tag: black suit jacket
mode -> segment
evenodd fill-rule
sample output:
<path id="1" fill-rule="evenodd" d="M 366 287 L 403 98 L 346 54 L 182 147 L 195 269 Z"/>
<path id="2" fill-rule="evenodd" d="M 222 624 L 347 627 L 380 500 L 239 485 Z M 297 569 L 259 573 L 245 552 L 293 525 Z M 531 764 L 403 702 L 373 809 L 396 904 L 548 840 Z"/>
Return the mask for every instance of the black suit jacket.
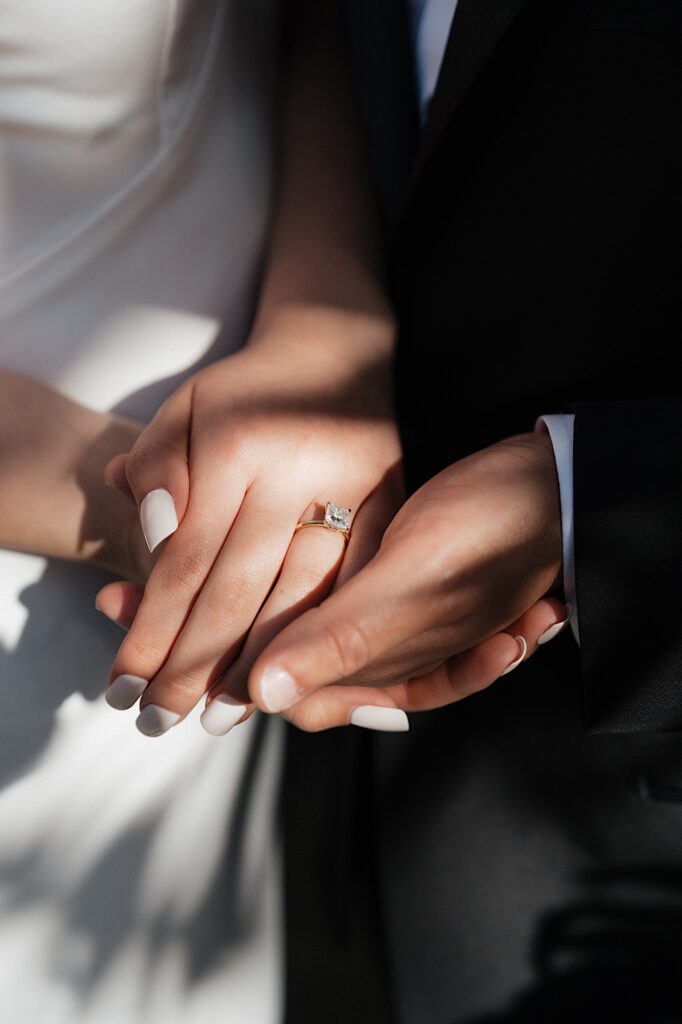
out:
<path id="1" fill-rule="evenodd" d="M 396 365 L 396 400 L 410 490 L 463 455 L 531 426 L 540 413 L 575 410 L 574 513 L 580 652 L 568 632 L 491 689 L 448 709 L 413 717 L 410 735 L 295 737 L 290 754 L 291 857 L 303 878 L 291 874 L 292 952 L 290 1020 L 394 1020 L 411 1024 L 481 1024 L 496 1021 L 682 1021 L 678 981 L 682 962 L 682 620 L 677 606 L 682 564 L 682 402 L 676 355 L 682 336 L 680 273 L 682 150 L 682 4 L 677 0 L 460 0 L 438 87 L 410 172 L 385 157 L 407 143 L 371 135 L 387 220 L 395 225 L 392 247 L 394 295 L 402 326 Z M 387 40 L 369 47 L 360 4 L 349 2 L 352 30 L 378 63 Z M 302 1010 L 306 940 L 317 983 Z M 296 918 L 307 899 L 318 917 Z"/>

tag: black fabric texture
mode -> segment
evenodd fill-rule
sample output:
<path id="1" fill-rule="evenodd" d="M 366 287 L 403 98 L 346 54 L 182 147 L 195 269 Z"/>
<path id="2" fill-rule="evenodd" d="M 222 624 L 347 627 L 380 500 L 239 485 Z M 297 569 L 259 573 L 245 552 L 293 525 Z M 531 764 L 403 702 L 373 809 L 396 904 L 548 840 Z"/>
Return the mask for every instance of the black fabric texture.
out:
<path id="1" fill-rule="evenodd" d="M 490 689 L 444 710 L 412 716 L 409 734 L 370 737 L 372 775 L 352 773 L 353 735 L 292 736 L 292 745 L 333 766 L 307 807 L 308 827 L 290 840 L 294 847 L 315 837 L 315 807 L 359 802 L 353 819 L 372 826 L 334 832 L 348 863 L 368 862 L 363 878 L 376 886 L 380 912 L 352 915 L 371 938 L 365 970 L 388 963 L 391 1013 L 398 1024 L 535 1024 L 620 1021 L 665 1024 L 681 1020 L 677 980 L 682 969 L 682 630 L 677 613 L 682 537 L 682 409 L 676 357 L 682 335 L 680 242 L 682 162 L 682 4 L 662 0 L 460 0 L 447 55 L 393 241 L 393 289 L 401 324 L 394 388 L 410 491 L 458 458 L 516 432 L 531 430 L 538 414 L 575 409 L 575 534 L 581 652 L 568 631 Z M 353 1008 L 353 1021 L 372 1021 L 370 997 Z M 323 997 L 300 1021 L 326 1019 Z M 320 935 L 334 924 L 324 913 L 316 919 Z M 346 876 L 346 906 L 353 906 L 354 882 Z"/>
<path id="2" fill-rule="evenodd" d="M 574 485 L 577 603 L 580 613 L 585 725 L 596 731 L 660 731 L 682 729 L 682 624 L 678 591 L 682 562 L 682 398 L 587 403 L 577 408 L 574 439 Z"/>

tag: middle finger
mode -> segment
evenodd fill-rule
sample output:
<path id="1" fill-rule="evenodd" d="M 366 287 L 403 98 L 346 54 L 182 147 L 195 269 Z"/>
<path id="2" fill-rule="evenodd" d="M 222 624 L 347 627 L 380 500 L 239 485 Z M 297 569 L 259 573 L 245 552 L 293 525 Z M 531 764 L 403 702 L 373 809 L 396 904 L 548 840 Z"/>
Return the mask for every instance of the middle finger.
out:
<path id="1" fill-rule="evenodd" d="M 256 484 L 248 493 L 218 557 L 166 662 L 144 692 L 137 726 L 146 735 L 159 735 L 178 723 L 190 710 L 235 657 L 244 638 L 280 571 L 297 518 L 297 512 L 285 501 L 261 492 Z"/>

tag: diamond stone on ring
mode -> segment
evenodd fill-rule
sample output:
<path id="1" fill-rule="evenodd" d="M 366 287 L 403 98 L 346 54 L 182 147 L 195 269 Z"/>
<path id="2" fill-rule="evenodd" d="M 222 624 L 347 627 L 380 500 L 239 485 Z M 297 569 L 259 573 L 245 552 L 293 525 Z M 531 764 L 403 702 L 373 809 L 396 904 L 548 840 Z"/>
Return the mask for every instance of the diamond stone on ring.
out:
<path id="1" fill-rule="evenodd" d="M 325 509 L 324 524 L 327 528 L 340 531 L 341 532 L 348 533 L 350 529 L 350 518 L 351 510 L 328 501 Z"/>
<path id="2" fill-rule="evenodd" d="M 340 506 L 328 500 L 326 505 L 324 519 L 299 522 L 294 530 L 297 532 L 303 528 L 316 526 L 331 530 L 341 535 L 345 543 L 348 542 L 350 531 L 350 521 L 351 509 Z"/>

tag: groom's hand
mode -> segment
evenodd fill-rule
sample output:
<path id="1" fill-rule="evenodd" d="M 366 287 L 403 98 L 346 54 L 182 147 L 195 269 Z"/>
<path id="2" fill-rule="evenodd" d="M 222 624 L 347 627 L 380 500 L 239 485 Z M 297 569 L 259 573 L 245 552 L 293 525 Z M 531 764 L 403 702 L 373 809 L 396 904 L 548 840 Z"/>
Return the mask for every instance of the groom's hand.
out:
<path id="1" fill-rule="evenodd" d="M 250 698 L 264 711 L 281 712 L 303 729 L 316 730 L 355 721 L 361 725 L 376 717 L 376 727 L 398 728 L 405 715 L 366 712 L 366 705 L 411 711 L 443 706 L 488 685 L 556 632 L 568 615 L 561 602 L 545 598 L 559 576 L 562 554 L 558 485 L 551 443 L 545 435 L 534 433 L 511 438 L 456 463 L 427 483 L 406 503 L 388 528 L 380 549 L 366 567 L 342 585 L 318 608 L 306 613 L 276 636 L 255 663 L 249 677 Z"/>

